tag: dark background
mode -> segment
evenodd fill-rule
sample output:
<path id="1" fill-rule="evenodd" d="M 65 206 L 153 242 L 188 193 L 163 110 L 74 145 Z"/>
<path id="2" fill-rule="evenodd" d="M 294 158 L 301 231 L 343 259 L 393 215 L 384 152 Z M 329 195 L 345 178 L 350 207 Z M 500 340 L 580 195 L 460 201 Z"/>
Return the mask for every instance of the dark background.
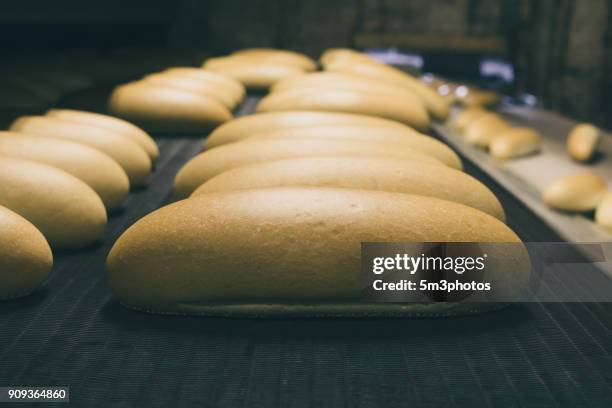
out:
<path id="1" fill-rule="evenodd" d="M 5 56 L 19 58 L 45 55 L 51 58 L 63 52 L 107 52 L 126 47 L 165 47 L 173 49 L 196 49 L 218 54 L 253 46 L 268 46 L 300 50 L 316 58 L 327 47 L 392 47 L 419 52 L 427 56 L 427 69 L 453 77 L 466 76 L 481 55 L 502 57 L 514 62 L 517 73 L 516 91 L 535 94 L 544 106 L 560 111 L 576 119 L 592 121 L 609 128 L 612 124 L 612 28 L 612 0 L 308 0 L 215 0 L 209 1 L 187 0 L 113 0 L 97 1 L 59 0 L 53 1 L 23 0 L 16 2 L 3 2 L 0 6 L 0 45 Z"/>

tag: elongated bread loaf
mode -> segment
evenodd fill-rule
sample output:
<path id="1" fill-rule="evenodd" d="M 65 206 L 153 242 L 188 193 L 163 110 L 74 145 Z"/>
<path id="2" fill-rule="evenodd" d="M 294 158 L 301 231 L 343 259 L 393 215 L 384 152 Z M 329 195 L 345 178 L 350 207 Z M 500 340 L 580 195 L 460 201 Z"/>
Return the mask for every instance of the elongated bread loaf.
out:
<path id="1" fill-rule="evenodd" d="M 612 192 L 607 192 L 604 196 L 600 201 L 596 209 L 595 218 L 596 222 L 606 228 L 612 231 Z"/>
<path id="2" fill-rule="evenodd" d="M 139 187 L 147 184 L 151 170 L 152 164 L 150 159 L 145 150 L 133 141 L 107 129 L 53 117 L 43 116 L 24 116 L 19 118 L 12 124 L 9 130 L 33 135 L 71 141 L 92 147 L 106 154 L 115 160 L 125 171 L 132 187 Z"/>
<path id="3" fill-rule="evenodd" d="M 113 114 L 136 124 L 149 131 L 156 132 L 177 132 L 186 133 L 205 132 L 233 118 L 230 111 L 220 102 L 216 99 L 199 93 L 165 85 L 154 84 L 138 81 L 117 87 L 113 92 L 109 102 L 109 111 Z"/>
<path id="4" fill-rule="evenodd" d="M 240 103 L 244 98 L 246 94 L 246 90 L 243 84 L 233 78 L 200 68 L 190 67 L 172 67 L 161 72 L 167 75 L 174 75 L 200 79 L 216 85 L 220 88 L 224 89 L 226 93 L 234 99 L 236 103 Z"/>
<path id="5" fill-rule="evenodd" d="M 483 280 L 494 283 L 487 296 L 514 296 L 525 286 L 529 279 L 528 256 L 518 237 L 503 223 L 485 213 L 463 205 L 429 197 L 365 190 L 310 188 L 280 188 L 207 194 L 167 206 L 143 218 L 125 232 L 114 245 L 107 260 L 108 280 L 111 289 L 121 302 L 130 307 L 151 312 L 203 314 L 216 314 L 240 310 L 257 316 L 269 305 L 278 306 L 287 314 L 314 302 L 321 305 L 314 313 L 329 314 L 333 310 L 351 314 L 353 309 L 368 306 L 360 302 L 362 283 L 360 268 L 361 242 L 489 242 L 514 243 L 513 249 L 488 256 L 507 266 L 504 273 L 496 273 L 497 268 L 485 269 Z M 402 305 L 411 313 L 449 313 L 457 304 L 437 303 Z M 384 310 L 388 305 L 369 305 L 371 311 L 380 307 Z"/>
<path id="6" fill-rule="evenodd" d="M 178 88 L 184 90 L 200 93 L 208 97 L 211 97 L 222 103 L 227 109 L 231 110 L 235 108 L 237 104 L 237 102 L 231 94 L 226 93 L 225 89 L 216 86 L 208 81 L 204 81 L 196 78 L 182 75 L 160 73 L 156 73 L 145 76 L 142 81 L 145 83 L 159 84 Z"/>
<path id="7" fill-rule="evenodd" d="M 231 54 L 234 56 L 245 56 L 256 57 L 264 59 L 267 61 L 274 61 L 294 64 L 307 71 L 312 71 L 316 70 L 317 66 L 316 62 L 304 54 L 288 50 L 265 48 L 250 48 L 237 51 Z"/>
<path id="8" fill-rule="evenodd" d="M 471 107 L 463 110 L 455 116 L 451 124 L 454 129 L 461 133 L 463 133 L 473 120 L 483 114 L 488 112 L 480 107 Z"/>
<path id="9" fill-rule="evenodd" d="M 24 218 L 7 208 L 0 206 L 0 300 L 24 296 L 30 293 L 44 281 L 52 268 L 53 258 L 49 245 L 40 231 Z"/>
<path id="10" fill-rule="evenodd" d="M 336 59 L 347 57 L 354 57 L 361 58 L 365 57 L 370 58 L 365 54 L 361 52 L 352 49 L 346 48 L 332 48 L 328 49 L 321 54 L 319 58 L 319 61 L 324 68 L 331 62 Z"/>
<path id="11" fill-rule="evenodd" d="M 427 107 L 428 111 L 437 119 L 443 120 L 448 116 L 449 110 L 448 102 L 441 96 L 422 82 L 408 74 L 396 68 L 372 60 L 366 63 L 362 62 L 350 61 L 336 65 L 330 64 L 326 66 L 326 70 L 334 71 L 351 72 L 355 74 L 372 77 L 378 80 L 386 81 L 391 83 L 408 89 L 418 94 Z"/>
<path id="12" fill-rule="evenodd" d="M 50 109 L 45 115 L 62 119 L 75 121 L 84 124 L 101 127 L 113 131 L 130 138 L 145 150 L 153 162 L 157 161 L 159 154 L 159 149 L 155 141 L 143 130 L 129 122 L 118 118 L 107 115 L 97 113 L 66 109 Z"/>
<path id="13" fill-rule="evenodd" d="M 261 113 L 239 117 L 220 126 L 211 133 L 204 143 L 205 148 L 211 148 L 225 144 L 239 141 L 252 135 L 264 131 L 273 131 L 279 129 L 283 129 L 332 125 L 371 126 L 400 128 L 405 130 L 410 128 L 398 122 L 370 116 L 345 113 L 304 111 L 287 111 L 285 112 L 277 112 Z"/>
<path id="14" fill-rule="evenodd" d="M 464 136 L 467 142 L 478 147 L 484 148 L 488 148 L 492 140 L 502 132 L 510 128 L 510 125 L 498 115 L 493 113 L 487 113 L 476 117 L 467 127 L 465 130 Z"/>
<path id="15" fill-rule="evenodd" d="M 270 94 L 262 99 L 257 106 L 257 112 L 304 110 L 339 112 L 376 116 L 400 122 L 418 129 L 425 129 L 429 127 L 429 116 L 423 104 L 417 96 L 405 96 L 401 97 L 383 92 L 366 92 L 344 89 L 311 88 L 297 91 L 288 91 Z"/>
<path id="16" fill-rule="evenodd" d="M 542 141 L 541 135 L 535 130 L 528 128 L 512 128 L 502 131 L 489 142 L 489 151 L 492 156 L 501 159 L 509 159 L 529 155 L 537 152 L 540 148 Z"/>
<path id="17" fill-rule="evenodd" d="M 567 139 L 567 149 L 571 157 L 576 160 L 582 162 L 587 162 L 593 157 L 597 150 L 601 139 L 601 133 L 599 129 L 593 125 L 585 123 L 574 126 Z"/>
<path id="18" fill-rule="evenodd" d="M 100 239 L 105 228 L 107 220 L 106 210 L 100 198 L 87 184 L 62 170 L 36 162 L 0 157 L 0 205 L 7 207 L 22 216 L 39 229 L 54 248 L 76 248 L 89 245 Z"/>
<path id="19" fill-rule="evenodd" d="M 265 132 L 255 133 L 243 141 L 275 139 L 285 140 L 298 139 L 318 139 L 327 140 L 334 139 L 384 143 L 386 145 L 399 144 L 427 154 L 439 160 L 447 165 L 458 169 L 462 168 L 461 160 L 453 150 L 443 143 L 429 136 L 417 132 L 409 128 L 383 128 L 376 126 L 312 126 L 314 127 L 281 129 Z"/>
<path id="20" fill-rule="evenodd" d="M 223 172 L 237 167 L 264 161 L 312 156 L 330 156 L 345 155 L 349 156 L 384 157 L 408 160 L 444 166 L 441 162 L 430 156 L 412 149 L 399 145 L 386 146 L 380 143 L 339 140 L 297 140 L 265 140 L 230 144 L 205 151 L 192 159 L 179 171 L 175 179 L 173 194 L 174 198 L 181 199 L 188 197 L 203 183 L 213 177 Z"/>
<path id="21" fill-rule="evenodd" d="M 460 203 L 485 212 L 503 221 L 504 213 L 502 206 L 492 192 L 476 179 L 462 172 L 442 166 L 406 160 L 383 158 L 334 156 L 328 157 L 317 157 L 295 158 L 286 160 L 270 161 L 239 167 L 222 173 L 212 178 L 200 186 L 191 197 L 213 192 L 274 187 L 332 187 L 386 191 L 429 196 Z"/>
<path id="22" fill-rule="evenodd" d="M 107 209 L 114 209 L 121 206 L 128 196 L 130 187 L 128 178 L 121 166 L 109 156 L 88 146 L 60 139 L 42 137 L 12 132 L 0 132 L 0 156 L 33 161 L 52 166 L 64 171 L 80 179 L 90 186 L 100 197 Z"/>
<path id="23" fill-rule="evenodd" d="M 589 171 L 571 175 L 558 180 L 552 184 L 543 191 L 542 197 L 545 203 L 554 208 L 566 211 L 579 212 L 587 212 L 595 209 L 606 193 L 608 189 L 605 181 L 599 176 Z"/>
<path id="24" fill-rule="evenodd" d="M 228 57 L 211 58 L 204 62 L 203 68 L 207 70 L 231 77 L 242 83 L 246 88 L 254 90 L 267 90 L 271 85 L 280 80 L 304 73 L 304 69 L 298 65 L 291 63 L 286 63 L 275 61 L 268 61 L 258 58 L 232 56 Z"/>

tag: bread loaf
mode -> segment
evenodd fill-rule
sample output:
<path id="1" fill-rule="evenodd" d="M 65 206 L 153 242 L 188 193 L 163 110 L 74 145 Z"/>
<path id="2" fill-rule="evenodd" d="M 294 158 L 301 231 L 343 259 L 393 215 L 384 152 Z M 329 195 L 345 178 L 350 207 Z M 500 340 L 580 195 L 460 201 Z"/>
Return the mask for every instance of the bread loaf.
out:
<path id="1" fill-rule="evenodd" d="M 175 87 L 183 90 L 195 92 L 215 99 L 224 105 L 227 109 L 232 110 L 236 107 L 237 102 L 231 94 L 226 93 L 224 89 L 210 84 L 210 82 L 187 76 L 161 73 L 156 73 L 145 76 L 142 81 L 145 83 L 158 84 L 166 86 Z"/>
<path id="2" fill-rule="evenodd" d="M 132 187 L 139 187 L 147 185 L 152 165 L 151 160 L 143 148 L 131 140 L 121 136 L 114 132 L 100 127 L 82 124 L 77 122 L 46 116 L 24 116 L 19 118 L 11 125 L 10 130 L 27 134 L 70 141 L 83 144 L 96 149 L 106 154 L 115 160 L 125 171 Z"/>
<path id="3" fill-rule="evenodd" d="M 303 54 L 294 51 L 265 48 L 250 48 L 237 51 L 232 54 L 234 56 L 244 57 L 244 56 L 261 58 L 267 61 L 273 61 L 281 63 L 288 63 L 296 65 L 307 71 L 316 71 L 317 65 L 315 61 Z"/>
<path id="4" fill-rule="evenodd" d="M 173 67 L 162 71 L 163 74 L 180 76 L 202 80 L 215 85 L 224 90 L 224 92 L 232 97 L 236 103 L 240 103 L 244 98 L 246 94 L 245 87 L 238 81 L 230 77 L 199 68 L 189 67 Z"/>
<path id="5" fill-rule="evenodd" d="M 152 162 L 158 161 L 159 153 L 159 149 L 155 141 L 143 130 L 129 122 L 121 119 L 110 116 L 97 113 L 66 109 L 50 109 L 45 115 L 62 119 L 75 121 L 83 124 L 101 127 L 115 132 L 131 139 L 143 148 L 149 156 Z"/>
<path id="6" fill-rule="evenodd" d="M 107 220 L 105 207 L 98 195 L 86 183 L 63 171 L 47 165 L 29 161 L 0 157 L 0 205 L 8 208 L 22 216 L 39 229 L 54 248 L 76 248 L 86 246 L 99 240 L 104 232 Z"/>
<path id="7" fill-rule="evenodd" d="M 280 129 L 333 125 L 368 126 L 389 127 L 398 128 L 410 131 L 412 129 L 398 122 L 370 116 L 342 113 L 305 111 L 289 111 L 285 112 L 273 112 L 256 114 L 239 117 L 220 126 L 211 133 L 204 143 L 205 148 L 211 148 L 225 144 L 239 141 L 250 136 L 255 133 Z"/>
<path id="8" fill-rule="evenodd" d="M 429 136 L 417 132 L 409 128 L 383 128 L 376 126 L 318 126 L 299 128 L 280 129 L 267 132 L 257 132 L 243 141 L 278 139 L 282 140 L 301 139 L 309 139 L 328 140 L 333 139 L 372 142 L 379 142 L 388 146 L 395 144 L 405 146 L 429 155 L 450 166 L 458 169 L 462 168 L 461 160 L 453 150 L 443 143 Z"/>
<path id="9" fill-rule="evenodd" d="M 290 63 L 286 63 L 275 61 L 268 61 L 255 58 L 231 56 L 227 57 L 212 58 L 205 61 L 203 68 L 235 79 L 242 83 L 246 88 L 254 90 L 266 90 L 273 84 L 279 80 L 304 73 L 304 69 L 298 65 Z"/>
<path id="10" fill-rule="evenodd" d="M 10 132 L 0 132 L 0 156 L 33 161 L 52 166 L 71 174 L 89 185 L 101 198 L 107 209 L 114 209 L 121 206 L 128 196 L 130 187 L 128 178 L 124 170 L 112 158 L 97 150 L 84 145 L 60 139 L 32 136 L 25 134 Z"/>
<path id="11" fill-rule="evenodd" d="M 567 149 L 571 157 L 576 160 L 582 162 L 587 162 L 593 157 L 597 150 L 601 139 L 601 133 L 599 129 L 593 125 L 584 123 L 585 124 L 580 124 L 573 128 L 568 137 L 567 142 Z"/>
<path id="12" fill-rule="evenodd" d="M 596 222 L 606 228 L 612 231 L 612 192 L 607 192 L 601 200 L 598 205 L 596 209 L 595 218 Z"/>
<path id="13" fill-rule="evenodd" d="M 216 175 L 233 168 L 264 161 L 311 156 L 333 156 L 342 155 L 362 157 L 387 157 L 435 164 L 443 166 L 441 162 L 427 155 L 412 149 L 395 145 L 389 146 L 373 142 L 362 142 L 339 140 L 299 140 L 269 140 L 235 143 L 208 150 L 189 161 L 177 174 L 175 181 L 173 194 L 176 199 L 182 199 L 187 197 L 204 182 Z"/>
<path id="14" fill-rule="evenodd" d="M 451 126 L 458 132 L 463 133 L 470 124 L 472 122 L 478 117 L 484 113 L 488 112 L 480 107 L 471 107 L 463 110 L 455 116 L 452 122 Z"/>
<path id="15" fill-rule="evenodd" d="M 490 296 L 514 296 L 525 286 L 529 279 L 528 256 L 518 237 L 502 222 L 480 211 L 459 204 L 433 198 L 386 192 L 344 189 L 301 188 L 297 189 L 266 189 L 207 194 L 167 206 L 143 218 L 125 232 L 113 246 L 107 261 L 109 287 L 122 303 L 130 307 L 151 312 L 200 314 L 214 314 L 242 310 L 251 315 L 258 315 L 271 305 L 289 314 L 314 302 L 320 306 L 310 310 L 314 313 L 329 314 L 333 310 L 349 313 L 366 305 L 360 303 L 361 290 L 360 253 L 362 242 L 493 242 L 514 243 L 511 250 L 488 255 L 507 267 L 504 273 L 496 273 L 500 268 L 486 269 L 483 279 L 494 282 Z M 436 303 L 402 305 L 412 313 L 452 311 L 458 304 Z M 370 305 L 370 310 L 380 307 L 384 310 L 390 305 Z"/>
<path id="16" fill-rule="evenodd" d="M 510 128 L 499 133 L 489 142 L 489 151 L 492 156 L 501 159 L 509 159 L 529 155 L 538 151 L 542 142 L 542 138 L 538 132 L 529 128 Z"/>
<path id="17" fill-rule="evenodd" d="M 109 111 L 114 114 L 138 125 L 149 131 L 156 132 L 189 133 L 198 133 L 205 132 L 233 118 L 230 111 L 217 99 L 198 93 L 164 85 L 155 85 L 139 81 L 117 87 L 113 92 L 109 102 Z"/>
<path id="18" fill-rule="evenodd" d="M 566 211 L 579 212 L 586 212 L 594 210 L 603 198 L 608 189 L 605 181 L 600 176 L 588 171 L 565 177 L 553 183 L 544 190 L 542 196 L 545 203 L 554 208 Z"/>
<path id="19" fill-rule="evenodd" d="M 429 119 L 427 111 L 417 96 L 405 96 L 401 97 L 381 92 L 366 92 L 344 89 L 311 88 L 297 91 L 288 91 L 270 94 L 262 99 L 257 106 L 257 112 L 304 110 L 340 112 L 376 116 L 397 121 L 418 129 L 425 129 L 429 127 Z"/>
<path id="20" fill-rule="evenodd" d="M 383 158 L 331 156 L 329 157 L 309 157 L 263 162 L 231 169 L 212 178 L 199 187 L 192 196 L 215 192 L 274 187 L 330 187 L 375 190 L 429 196 L 459 203 L 481 210 L 503 221 L 504 213 L 502 206 L 490 190 L 477 180 L 462 172 L 442 166 L 406 160 Z"/>
<path id="21" fill-rule="evenodd" d="M 53 258 L 51 250 L 43 235 L 29 222 L 16 213 L 0 205 L 0 300 L 24 296 L 30 293 L 44 281 L 52 268 Z"/>
<path id="22" fill-rule="evenodd" d="M 502 132 L 510 128 L 510 125 L 497 114 L 489 113 L 480 115 L 471 122 L 467 127 L 464 134 L 466 141 L 471 144 L 481 148 L 488 148 L 493 139 Z"/>

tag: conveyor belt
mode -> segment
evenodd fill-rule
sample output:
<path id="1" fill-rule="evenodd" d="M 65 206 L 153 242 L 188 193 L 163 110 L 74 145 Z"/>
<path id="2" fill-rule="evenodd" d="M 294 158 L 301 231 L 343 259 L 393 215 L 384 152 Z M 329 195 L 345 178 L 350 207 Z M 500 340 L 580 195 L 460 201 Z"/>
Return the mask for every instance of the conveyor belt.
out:
<path id="1" fill-rule="evenodd" d="M 497 312 L 449 319 L 305 320 L 256 320 L 155 316 L 128 310 L 117 303 L 105 285 L 104 259 L 116 238 L 132 223 L 165 203 L 174 177 L 180 166 L 199 151 L 200 139 L 159 137 L 161 156 L 150 187 L 132 194 L 124 212 L 113 215 L 102 245 L 83 251 L 57 254 L 53 273 L 43 289 L 26 298 L 0 304 L 0 386 L 19 385 L 71 386 L 71 401 L 75 406 L 100 407 L 208 406 L 213 407 L 257 406 L 276 407 L 525 406 L 612 407 L 612 303 L 535 303 L 516 305 Z M 465 169 L 485 182 L 498 195 L 507 211 L 510 226 L 527 241 L 553 241 L 561 239 L 529 210 L 478 169 L 468 163 Z"/>

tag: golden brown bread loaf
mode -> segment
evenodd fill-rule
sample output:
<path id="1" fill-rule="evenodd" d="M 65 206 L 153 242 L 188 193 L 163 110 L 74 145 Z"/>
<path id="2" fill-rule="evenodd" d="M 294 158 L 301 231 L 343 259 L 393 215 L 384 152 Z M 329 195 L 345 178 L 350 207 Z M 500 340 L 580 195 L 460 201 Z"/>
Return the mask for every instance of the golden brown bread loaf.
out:
<path id="1" fill-rule="evenodd" d="M 245 56 L 256 57 L 271 61 L 294 64 L 300 67 L 306 71 L 312 71 L 316 70 L 317 66 L 316 62 L 304 54 L 288 50 L 265 48 L 250 48 L 237 51 L 231 54 L 234 56 Z"/>
<path id="2" fill-rule="evenodd" d="M 152 162 L 156 162 L 159 156 L 159 149 L 155 141 L 143 130 L 129 122 L 112 116 L 90 112 L 67 109 L 50 109 L 45 115 L 67 120 L 72 120 L 84 124 L 101 127 L 115 132 L 131 139 L 142 147 L 150 157 Z"/>
<path id="3" fill-rule="evenodd" d="M 24 218 L 7 208 L 0 206 L 0 300 L 24 296 L 30 293 L 44 281 L 52 268 L 53 258 L 49 245 L 40 231 Z"/>
<path id="4" fill-rule="evenodd" d="M 567 140 L 567 149 L 571 157 L 576 160 L 582 162 L 587 162 L 593 157 L 597 150 L 601 139 L 601 133 L 598 128 L 590 124 L 583 123 L 574 127 L 570 133 Z"/>
<path id="5" fill-rule="evenodd" d="M 491 242 L 514 243 L 513 250 L 489 256 L 508 266 L 517 266 L 498 274 L 499 268 L 486 269 L 483 279 L 494 282 L 491 298 L 514 296 L 522 290 L 529 280 L 528 256 L 518 237 L 503 223 L 485 213 L 463 205 L 434 198 L 376 191 L 316 188 L 279 188 L 207 194 L 167 206 L 143 218 L 125 232 L 114 245 L 107 260 L 109 287 L 124 305 L 141 310 L 165 313 L 215 314 L 243 311 L 251 315 L 259 315 L 272 305 L 290 314 L 314 302 L 319 305 L 312 313 L 330 314 L 334 310 L 351 314 L 360 308 L 362 284 L 360 268 L 361 242 Z M 410 313 L 449 313 L 459 306 L 455 303 L 403 304 Z M 369 305 L 386 311 L 385 305 Z"/>
<path id="6" fill-rule="evenodd" d="M 427 111 L 418 96 L 407 94 L 401 97 L 387 93 L 375 91 L 365 92 L 347 89 L 332 89 L 320 87 L 307 89 L 293 90 L 270 94 L 262 99 L 257 106 L 256 112 L 304 110 L 337 112 L 376 116 L 397 121 L 418 129 L 425 129 L 429 127 L 429 117 Z"/>
<path id="7" fill-rule="evenodd" d="M 606 228 L 612 231 L 612 192 L 607 192 L 601 200 L 598 205 L 596 209 L 595 218 L 596 222 Z"/>
<path id="8" fill-rule="evenodd" d="M 545 203 L 554 208 L 566 211 L 581 212 L 587 212 L 595 209 L 606 193 L 608 189 L 605 181 L 599 176 L 589 171 L 584 172 L 567 176 L 556 181 L 546 188 L 543 192 L 542 197 Z"/>
<path id="9" fill-rule="evenodd" d="M 24 116 L 19 118 L 11 125 L 10 130 L 27 134 L 70 141 L 83 144 L 98 150 L 114 159 L 125 171 L 132 187 L 140 187 L 148 183 L 152 165 L 151 161 L 144 149 L 130 139 L 121 136 L 112 131 L 98 127 L 47 116 Z"/>
<path id="10" fill-rule="evenodd" d="M 86 184 L 72 175 L 50 166 L 30 161 L 0 157 L 0 205 L 8 208 L 22 216 L 39 229 L 54 248 L 74 248 L 83 247 L 98 241 L 104 232 L 107 220 L 105 207 L 98 195 Z"/>
<path id="11" fill-rule="evenodd" d="M 487 113 L 478 116 L 472 121 L 469 124 L 465 130 L 464 135 L 466 141 L 471 144 L 483 148 L 488 148 L 491 142 L 498 134 L 510 128 L 510 125 L 498 115 L 493 113 Z"/>
<path id="12" fill-rule="evenodd" d="M 182 199 L 187 197 L 204 182 L 216 175 L 233 168 L 264 161 L 311 156 L 335 156 L 339 155 L 395 158 L 435 164 L 443 166 L 443 163 L 428 155 L 406 147 L 394 145 L 388 146 L 373 142 L 361 142 L 341 140 L 297 140 L 276 140 L 246 141 L 226 145 L 208 150 L 191 159 L 178 173 L 175 179 L 173 193 L 174 198 Z"/>
<path id="13" fill-rule="evenodd" d="M 439 160 L 449 166 L 458 169 L 462 168 L 461 160 L 453 150 L 443 143 L 429 136 L 417 132 L 410 128 L 383 128 L 376 126 L 314 126 L 312 127 L 281 129 L 256 133 L 243 140 L 246 141 L 276 139 L 284 140 L 299 139 L 315 139 L 328 140 L 332 139 L 377 142 L 387 145 L 399 144 L 427 154 Z"/>
<path id="14" fill-rule="evenodd" d="M 197 78 L 181 75 L 161 73 L 156 73 L 145 76 L 142 80 L 143 83 L 148 83 L 157 84 L 174 87 L 184 90 L 199 93 L 205 96 L 213 98 L 223 104 L 227 109 L 232 110 L 236 107 L 237 102 L 231 94 L 226 93 L 225 89 L 216 86 L 208 81 L 204 81 Z"/>
<path id="15" fill-rule="evenodd" d="M 90 186 L 101 198 L 107 209 L 114 209 L 120 207 L 127 198 L 130 190 L 129 180 L 124 170 L 110 157 L 100 151 L 81 144 L 71 142 L 66 140 L 34 136 L 30 136 L 26 134 L 11 132 L 0 132 L 0 156 L 33 161 L 52 166 L 64 171 L 80 179 Z"/>
<path id="16" fill-rule="evenodd" d="M 535 130 L 528 128 L 510 128 L 499 133 L 489 142 L 489 151 L 492 156 L 501 159 L 509 159 L 529 155 L 537 152 L 540 148 L 542 141 L 541 135 Z"/>
<path id="17" fill-rule="evenodd" d="M 455 116 L 451 124 L 452 127 L 459 132 L 463 133 L 470 123 L 474 120 L 480 115 L 488 112 L 480 107 L 469 107 L 471 108 L 464 109 Z"/>
<path id="18" fill-rule="evenodd" d="M 374 190 L 429 196 L 463 204 L 487 213 L 503 221 L 504 213 L 502 206 L 492 192 L 476 179 L 462 172 L 443 166 L 405 160 L 382 158 L 331 156 L 329 157 L 309 157 L 263 162 L 231 169 L 212 178 L 200 186 L 191 197 L 213 192 L 274 187 L 329 187 Z"/>
<path id="19" fill-rule="evenodd" d="M 199 93 L 164 85 L 154 84 L 139 81 L 122 85 L 114 89 L 109 102 L 109 110 L 112 114 L 123 118 L 140 126 L 149 131 L 156 132 L 193 133 L 205 132 L 233 118 L 231 112 L 220 102 L 216 99 Z"/>
<path id="20" fill-rule="evenodd" d="M 283 129 L 332 125 L 369 126 L 390 127 L 413 130 L 398 122 L 370 116 L 344 113 L 304 111 L 287 111 L 285 112 L 274 112 L 253 114 L 239 117 L 216 128 L 205 141 L 204 145 L 207 149 L 239 141 L 261 131 L 273 131 L 277 129 Z"/>
<path id="21" fill-rule="evenodd" d="M 215 73 L 201 68 L 189 67 L 173 67 L 162 71 L 163 74 L 168 75 L 173 75 L 199 79 L 207 82 L 218 87 L 233 98 L 236 103 L 240 103 L 244 98 L 246 94 L 246 90 L 243 84 L 236 80 L 227 76 Z"/>

